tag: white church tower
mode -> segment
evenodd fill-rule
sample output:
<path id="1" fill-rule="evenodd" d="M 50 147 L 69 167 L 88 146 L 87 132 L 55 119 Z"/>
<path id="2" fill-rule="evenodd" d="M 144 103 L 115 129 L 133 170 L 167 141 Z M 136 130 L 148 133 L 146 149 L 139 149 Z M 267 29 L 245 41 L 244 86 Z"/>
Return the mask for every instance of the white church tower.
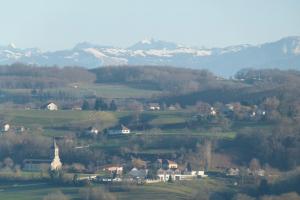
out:
<path id="1" fill-rule="evenodd" d="M 52 152 L 53 152 L 51 165 L 50 168 L 52 170 L 60 170 L 62 168 L 62 164 L 59 157 L 59 148 L 57 144 L 56 143 L 56 142 L 54 138 L 53 141 Z"/>

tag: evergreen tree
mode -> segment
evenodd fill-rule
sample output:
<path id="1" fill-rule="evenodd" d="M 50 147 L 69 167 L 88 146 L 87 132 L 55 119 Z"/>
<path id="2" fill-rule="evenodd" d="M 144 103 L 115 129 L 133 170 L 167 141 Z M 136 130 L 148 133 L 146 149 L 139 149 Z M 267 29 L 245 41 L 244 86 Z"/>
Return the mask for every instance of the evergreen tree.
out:
<path id="1" fill-rule="evenodd" d="M 173 180 L 171 175 L 169 175 L 168 183 L 169 181 L 169 183 L 173 183 Z"/>
<path id="2" fill-rule="evenodd" d="M 117 110 L 117 106 L 114 100 L 112 100 L 110 104 L 110 110 L 112 111 L 116 111 Z"/>
<path id="3" fill-rule="evenodd" d="M 192 170 L 191 164 L 188 162 L 187 165 L 187 171 L 191 172 Z"/>
<path id="4" fill-rule="evenodd" d="M 82 110 L 89 110 L 90 109 L 90 105 L 88 101 L 86 100 L 85 99 L 82 105 Z"/>
<path id="5" fill-rule="evenodd" d="M 100 110 L 105 111 L 103 110 L 108 110 L 108 106 L 104 101 L 102 98 L 97 98 L 95 102 L 94 110 L 95 109 L 96 110 Z"/>
<path id="6" fill-rule="evenodd" d="M 260 195 L 264 195 L 269 193 L 270 189 L 268 182 L 266 179 L 262 179 L 258 188 L 258 191 Z"/>
<path id="7" fill-rule="evenodd" d="M 97 98 L 95 101 L 94 109 L 96 110 L 100 110 L 102 105 L 103 101 L 101 98 Z"/>

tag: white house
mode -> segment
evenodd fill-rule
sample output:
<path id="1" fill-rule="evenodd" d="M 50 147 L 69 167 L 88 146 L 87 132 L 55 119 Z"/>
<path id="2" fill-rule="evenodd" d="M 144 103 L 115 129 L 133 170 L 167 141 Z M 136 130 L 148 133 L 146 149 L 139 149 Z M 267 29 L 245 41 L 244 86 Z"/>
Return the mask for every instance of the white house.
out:
<path id="1" fill-rule="evenodd" d="M 227 171 L 226 175 L 229 176 L 239 176 L 240 172 L 241 171 L 237 168 L 230 168 L 228 169 L 227 170 Z"/>
<path id="2" fill-rule="evenodd" d="M 164 182 L 169 181 L 170 178 L 170 176 L 173 181 L 190 180 L 194 179 L 198 177 L 206 177 L 208 176 L 204 174 L 204 171 L 185 171 L 183 172 L 177 169 L 178 170 L 172 170 L 170 169 L 166 170 L 160 169 L 157 171 L 157 175 L 160 181 Z"/>
<path id="3" fill-rule="evenodd" d="M 100 132 L 97 128 L 93 127 L 90 127 L 88 130 L 88 134 L 95 135 L 96 135 Z"/>
<path id="4" fill-rule="evenodd" d="M 111 165 L 106 165 L 102 167 L 103 171 L 105 171 L 111 173 L 122 174 L 123 172 L 123 166 L 116 164 L 109 164 Z"/>
<path id="5" fill-rule="evenodd" d="M 7 123 L 3 125 L 3 131 L 5 132 L 9 131 L 10 127 L 11 126 Z"/>
<path id="6" fill-rule="evenodd" d="M 130 129 L 123 125 L 121 125 L 119 129 L 110 130 L 108 131 L 109 135 L 117 135 L 130 134 L 131 130 L 130 132 Z"/>
<path id="7" fill-rule="evenodd" d="M 153 111 L 157 111 L 161 109 L 159 104 L 157 103 L 150 103 L 148 107 L 149 110 Z"/>
<path id="8" fill-rule="evenodd" d="M 55 104 L 51 102 L 52 103 L 47 104 L 46 108 L 48 109 L 46 110 L 54 111 L 58 110 L 58 106 Z"/>
<path id="9" fill-rule="evenodd" d="M 132 168 L 130 172 L 128 174 L 130 177 L 138 179 L 142 179 L 146 178 L 146 177 L 148 173 L 148 169 L 142 169 Z"/>
<path id="10" fill-rule="evenodd" d="M 210 110 L 210 115 L 215 116 L 216 116 L 217 112 L 214 107 L 211 107 Z"/>

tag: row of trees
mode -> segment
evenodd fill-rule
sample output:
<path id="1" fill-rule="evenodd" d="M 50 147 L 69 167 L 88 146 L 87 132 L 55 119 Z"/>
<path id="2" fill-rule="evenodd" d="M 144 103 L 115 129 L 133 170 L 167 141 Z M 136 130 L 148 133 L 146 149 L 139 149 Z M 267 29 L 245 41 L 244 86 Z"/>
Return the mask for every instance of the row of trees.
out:
<path id="1" fill-rule="evenodd" d="M 80 82 L 87 82 L 87 83 L 95 81 L 95 75 L 87 70 L 77 67 L 66 67 L 62 68 L 54 67 L 39 67 L 31 65 L 27 65 L 19 63 L 16 64 L 0 66 L 0 88 L 6 88 L 4 89 L 13 88 L 26 88 L 30 89 L 39 88 L 39 89 L 46 88 L 53 88 L 57 87 L 64 86 L 69 83 Z"/>
<path id="2" fill-rule="evenodd" d="M 90 105 L 92 104 L 90 101 L 86 100 L 84 100 L 81 108 L 83 109 L 81 110 L 90 110 L 105 111 L 109 110 L 111 111 L 115 111 L 117 110 L 117 106 L 115 100 L 113 100 L 108 104 L 101 98 L 96 98 L 95 103 L 94 101 L 94 105 Z"/>

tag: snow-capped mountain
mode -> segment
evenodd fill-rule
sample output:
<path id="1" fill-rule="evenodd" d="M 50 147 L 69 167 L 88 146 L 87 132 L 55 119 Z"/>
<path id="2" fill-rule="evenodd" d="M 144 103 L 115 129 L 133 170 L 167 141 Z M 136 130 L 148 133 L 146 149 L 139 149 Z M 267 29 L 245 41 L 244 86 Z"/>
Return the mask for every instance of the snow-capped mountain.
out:
<path id="1" fill-rule="evenodd" d="M 47 66 L 55 65 L 62 66 L 82 66 L 88 68 L 93 68 L 108 65 L 166 65 L 180 67 L 185 67 L 201 69 L 208 69 L 220 75 L 227 76 L 231 76 L 237 71 L 243 68 L 270 68 L 293 69 L 300 69 L 300 37 L 287 37 L 275 42 L 267 43 L 259 45 L 239 45 L 222 48 L 213 48 L 209 49 L 184 46 L 169 42 L 151 39 L 145 39 L 135 44 L 128 48 L 120 48 L 109 46 L 105 46 L 97 45 L 85 42 L 77 44 L 74 48 L 62 51 L 44 52 L 36 48 L 21 49 L 12 44 L 5 46 L 0 46 L 0 64 L 11 64 L 17 62 Z"/>

